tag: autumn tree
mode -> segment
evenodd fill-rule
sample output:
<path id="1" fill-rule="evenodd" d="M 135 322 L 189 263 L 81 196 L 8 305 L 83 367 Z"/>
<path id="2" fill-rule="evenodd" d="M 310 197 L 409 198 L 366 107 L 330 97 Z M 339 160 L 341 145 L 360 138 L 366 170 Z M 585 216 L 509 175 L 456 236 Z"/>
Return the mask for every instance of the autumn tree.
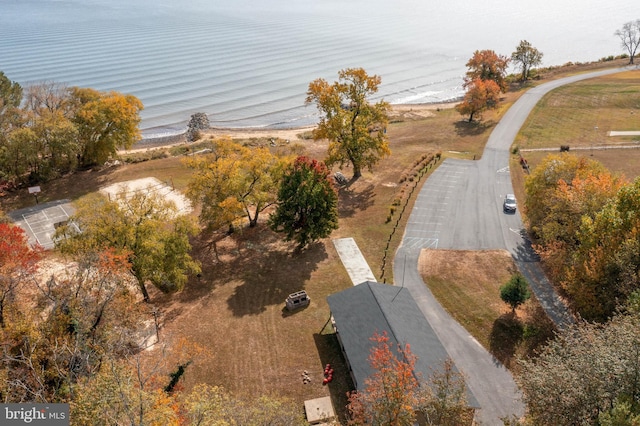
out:
<path id="1" fill-rule="evenodd" d="M 188 238 L 199 231 L 191 216 L 179 215 L 175 204 L 149 189 L 127 194 L 125 186 L 112 200 L 102 195 L 92 195 L 80 200 L 77 204 L 77 211 L 70 219 L 69 225 L 59 228 L 57 235 L 57 246 L 64 252 L 73 254 L 84 253 L 112 248 L 122 254 L 127 254 L 130 264 L 130 271 L 135 278 L 145 301 L 151 300 L 145 284 L 149 281 L 164 293 L 178 292 L 183 288 L 190 274 L 197 274 L 200 270 L 199 264 L 190 257 L 191 246 Z"/>
<path id="2" fill-rule="evenodd" d="M 478 78 L 467 84 L 467 90 L 461 103 L 457 104 L 455 108 L 462 115 L 469 115 L 469 122 L 473 121 L 474 117 L 481 117 L 482 112 L 491 109 L 496 109 L 500 98 L 500 88 L 493 80 L 483 80 Z"/>
<path id="3" fill-rule="evenodd" d="M 574 301 L 585 318 L 604 321 L 613 313 L 617 306 L 625 302 L 632 294 L 640 289 L 640 243 L 638 239 L 640 228 L 640 179 L 636 178 L 632 183 L 623 186 L 594 217 L 584 217 L 579 232 L 580 244 L 574 255 L 575 261 L 568 282 L 568 290 L 574 297 Z"/>
<path id="4" fill-rule="evenodd" d="M 21 228 L 5 223 L 0 223 L 0 328 L 4 328 L 6 319 L 5 314 L 5 310 L 7 303 L 14 302 L 19 286 L 24 284 L 25 280 L 30 277 L 36 272 L 42 252 L 42 248 L 38 246 L 34 248 L 30 247 L 26 236 Z"/>
<path id="5" fill-rule="evenodd" d="M 522 371 L 516 378 L 523 392 L 529 419 L 532 424 L 596 424 L 600 413 L 609 412 L 618 402 L 632 401 L 636 410 L 640 395 L 640 386 L 638 380 L 640 376 L 640 335 L 636 332 L 640 324 L 637 311 L 634 313 L 617 315 L 605 325 L 582 323 L 568 327 L 546 346 L 538 357 L 521 361 Z"/>
<path id="6" fill-rule="evenodd" d="M 511 60 L 522 70 L 521 75 L 521 80 L 524 81 L 528 80 L 532 68 L 539 66 L 542 62 L 543 53 L 534 47 L 526 40 L 522 40 L 511 56 Z"/>
<path id="7" fill-rule="evenodd" d="M 80 162 L 81 166 L 101 165 L 112 155 L 116 154 L 117 150 L 122 148 L 127 149 L 140 139 L 140 133 L 138 127 L 140 120 L 139 112 L 143 109 L 143 105 L 136 97 L 115 92 L 100 92 L 94 89 L 73 87 L 70 91 L 69 105 L 72 111 L 72 120 L 77 128 L 80 147 Z"/>
<path id="8" fill-rule="evenodd" d="M 321 114 L 321 119 L 313 133 L 314 139 L 329 139 L 328 155 L 325 162 L 329 167 L 337 164 L 341 167 L 349 163 L 353 168 L 353 178 L 359 178 L 364 167 L 370 170 L 382 157 L 390 155 L 386 128 L 388 121 L 389 104 L 383 101 L 371 104 L 367 98 L 376 93 L 382 80 L 378 75 L 369 76 L 363 68 L 350 68 L 339 71 L 339 80 L 330 85 L 325 79 L 317 79 L 309 84 L 306 101 L 307 104 L 315 103 Z"/>
<path id="9" fill-rule="evenodd" d="M 451 426 L 468 425 L 472 424 L 474 414 L 467 401 L 467 392 L 466 381 L 464 375 L 456 369 L 453 361 L 449 358 L 443 364 L 441 369 L 433 371 L 427 382 L 421 386 L 419 393 L 418 411 L 424 416 L 428 425 L 441 426 Z"/>
<path id="10" fill-rule="evenodd" d="M 104 361 L 129 350 L 137 344 L 141 312 L 136 304 L 130 287 L 125 258 L 108 251 L 85 257 L 62 273 L 56 273 L 44 281 L 34 279 L 30 281 L 29 296 L 13 313 L 11 321 L 0 331 L 4 349 L 0 357 L 2 381 L 0 392 L 4 401 L 17 402 L 67 402 L 74 397 L 74 387 L 81 379 L 95 375 Z"/>
<path id="11" fill-rule="evenodd" d="M 512 313 L 515 313 L 516 308 L 528 300 L 531 295 L 526 279 L 519 273 L 514 273 L 507 283 L 500 287 L 500 298 L 512 308 Z"/>
<path id="12" fill-rule="evenodd" d="M 485 82 L 490 81 L 495 82 L 501 91 L 504 92 L 508 89 L 508 84 L 506 80 L 506 73 L 509 62 L 508 58 L 502 55 L 498 55 L 494 50 L 476 50 L 466 65 L 468 69 L 466 75 L 465 86 L 475 85 L 477 78 Z"/>
<path id="13" fill-rule="evenodd" d="M 525 183 L 526 196 L 524 204 L 532 233 L 536 239 L 536 249 L 554 278 L 571 297 L 573 306 L 587 319 L 604 319 L 613 312 L 617 298 L 621 296 L 617 288 L 618 277 L 614 261 L 607 255 L 616 253 L 617 249 L 610 245 L 619 240 L 607 234 L 613 223 L 609 214 L 596 228 L 592 227 L 596 218 L 611 210 L 608 206 L 625 183 L 624 179 L 609 173 L 599 162 L 566 154 L 547 156 L 533 171 Z"/>
<path id="14" fill-rule="evenodd" d="M 53 83 L 40 83 L 29 87 L 25 96 L 24 108 L 26 121 L 25 127 L 33 132 L 34 141 L 31 143 L 36 146 L 36 160 L 42 165 L 37 175 L 37 180 L 47 180 L 60 174 L 75 170 L 81 150 L 78 138 L 78 129 L 72 120 L 70 108 L 69 89 L 64 85 Z"/>
<path id="15" fill-rule="evenodd" d="M 247 218 L 251 227 L 257 226 L 260 213 L 276 202 L 279 182 L 285 165 L 290 161 L 287 157 L 283 157 L 273 154 L 265 147 L 251 148 L 243 146 L 226 139 L 214 141 L 213 153 L 188 159 L 186 165 L 195 171 L 186 192 L 190 200 L 201 206 L 200 220 L 211 229 L 215 230 L 226 226 L 231 227 L 240 219 Z"/>
<path id="16" fill-rule="evenodd" d="M 638 48 L 640 45 L 640 19 L 635 19 L 637 20 L 625 23 L 621 28 L 615 31 L 614 35 L 620 38 L 621 43 L 621 47 L 627 51 L 629 55 L 629 64 L 634 64 L 634 57 Z"/>
<path id="17" fill-rule="evenodd" d="M 369 361 L 374 374 L 365 381 L 365 391 L 350 393 L 348 409 L 350 416 L 350 424 L 357 425 L 368 424 L 397 426 L 413 424 L 415 419 L 415 410 L 418 404 L 417 392 L 420 384 L 414 375 L 414 368 L 416 357 L 412 353 L 408 344 L 403 347 L 393 348 L 386 333 L 381 334 L 375 333 L 370 340 L 376 344 L 371 350 Z"/>
<path id="18" fill-rule="evenodd" d="M 96 374 L 79 381 L 75 390 L 76 395 L 71 404 L 71 417 L 76 424 L 123 424 L 139 426 L 150 425 L 159 425 L 176 426 L 183 424 L 180 420 L 179 404 L 176 396 L 164 392 L 161 385 L 161 375 L 162 371 L 158 363 L 144 363 L 143 354 L 136 354 L 127 357 L 107 359 Z"/>
<path id="19" fill-rule="evenodd" d="M 301 249 L 311 242 L 329 236 L 333 230 L 338 228 L 337 193 L 330 176 L 330 172 L 324 163 L 300 155 L 285 171 L 278 194 L 278 201 L 276 210 L 271 216 L 269 222 L 272 229 L 285 233 L 285 239 L 288 241 L 295 240 Z"/>

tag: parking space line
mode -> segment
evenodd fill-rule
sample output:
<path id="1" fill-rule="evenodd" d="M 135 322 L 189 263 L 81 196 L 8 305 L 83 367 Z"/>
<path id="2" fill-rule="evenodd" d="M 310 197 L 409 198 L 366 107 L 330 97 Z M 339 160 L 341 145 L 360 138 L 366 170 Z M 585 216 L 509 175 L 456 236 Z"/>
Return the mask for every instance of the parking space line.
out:
<path id="1" fill-rule="evenodd" d="M 27 226 L 38 244 L 41 245 L 36 233 L 33 230 L 29 222 L 25 216 L 23 215 L 22 215 L 24 222 Z"/>

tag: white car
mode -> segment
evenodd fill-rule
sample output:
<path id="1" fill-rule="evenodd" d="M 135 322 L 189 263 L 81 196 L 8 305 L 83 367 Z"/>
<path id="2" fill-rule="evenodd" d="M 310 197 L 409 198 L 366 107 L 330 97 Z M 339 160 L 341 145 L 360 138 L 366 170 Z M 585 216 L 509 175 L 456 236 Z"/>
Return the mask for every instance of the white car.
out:
<path id="1" fill-rule="evenodd" d="M 514 194 L 507 194 L 503 202 L 503 211 L 506 213 L 515 213 L 516 211 L 516 199 Z"/>

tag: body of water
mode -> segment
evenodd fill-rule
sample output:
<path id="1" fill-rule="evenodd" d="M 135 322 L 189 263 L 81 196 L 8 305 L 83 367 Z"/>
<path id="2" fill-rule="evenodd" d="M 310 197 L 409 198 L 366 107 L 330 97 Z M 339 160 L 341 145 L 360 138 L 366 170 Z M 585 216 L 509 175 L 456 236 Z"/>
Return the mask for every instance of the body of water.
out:
<path id="1" fill-rule="evenodd" d="M 462 80 L 465 64 L 475 50 L 491 49 L 508 57 L 523 38 L 544 53 L 543 65 L 560 65 L 570 61 L 583 62 L 624 53 L 613 33 L 627 21 L 640 18 L 637 0 L 540 0 L 536 2 L 505 0 L 474 1 L 466 0 L 429 1 L 425 0 L 262 0 L 181 0 L 0 0 L 0 71 L 24 86 L 45 81 L 133 94 L 144 103 L 141 126 L 146 136 L 182 130 L 193 112 L 207 112 L 213 127 L 295 127 L 317 123 L 316 107 L 303 105 L 309 82 L 320 77 L 334 82 L 340 69 L 356 66 L 383 77 L 378 97 L 392 103 L 427 103 L 453 100 L 463 95 Z"/>

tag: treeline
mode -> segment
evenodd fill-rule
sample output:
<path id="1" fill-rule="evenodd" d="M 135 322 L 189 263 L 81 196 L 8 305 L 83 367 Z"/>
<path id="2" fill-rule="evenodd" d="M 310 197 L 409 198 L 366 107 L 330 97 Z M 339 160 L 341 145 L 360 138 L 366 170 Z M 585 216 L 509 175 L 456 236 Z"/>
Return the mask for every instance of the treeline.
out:
<path id="1" fill-rule="evenodd" d="M 143 105 L 136 97 L 115 92 L 101 92 L 90 88 L 68 87 L 54 83 L 43 83 L 30 86 L 25 90 L 16 82 L 12 82 L 0 71 L 0 179 L 13 184 L 43 182 L 78 169 L 102 164 L 120 148 L 130 148 L 140 137 L 138 126 Z"/>
<path id="2" fill-rule="evenodd" d="M 587 320 L 605 321 L 613 314 L 618 306 L 625 303 L 631 294 L 640 289 L 640 186 L 640 177 L 630 182 L 619 176 L 614 175 L 598 162 L 565 153 L 546 157 L 529 177 L 525 183 L 526 196 L 525 207 L 530 229 L 537 243 L 536 248 L 547 266 L 555 282 L 560 284 L 577 313 Z"/>

